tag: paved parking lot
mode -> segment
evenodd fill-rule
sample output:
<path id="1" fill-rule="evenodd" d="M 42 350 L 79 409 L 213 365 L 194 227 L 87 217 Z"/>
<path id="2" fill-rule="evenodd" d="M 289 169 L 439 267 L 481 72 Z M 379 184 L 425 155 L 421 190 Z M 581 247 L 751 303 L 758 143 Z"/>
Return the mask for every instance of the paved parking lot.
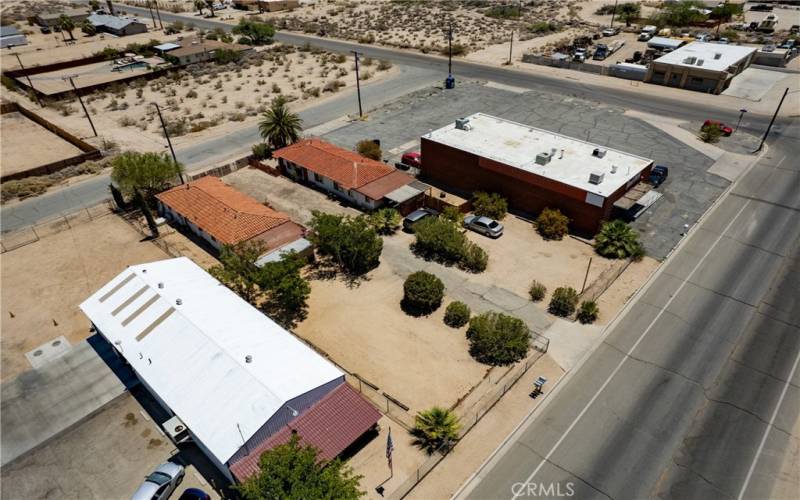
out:
<path id="1" fill-rule="evenodd" d="M 625 116 L 622 108 L 537 91 L 509 90 L 486 86 L 483 82 L 459 81 L 455 90 L 447 91 L 433 87 L 414 92 L 373 112 L 368 121 L 354 122 L 325 134 L 324 138 L 344 147 L 352 148 L 359 140 L 376 138 L 381 140 L 383 152 L 395 151 L 385 158 L 395 162 L 403 151 L 419 148 L 419 136 L 445 125 L 459 117 L 479 111 L 654 159 L 656 163 L 670 166 L 670 178 L 660 189 L 665 195 L 633 225 L 641 232 L 649 255 L 661 260 L 683 236 L 684 224 L 692 225 L 730 183 L 726 180 L 707 172 L 713 160 L 643 121 Z"/>

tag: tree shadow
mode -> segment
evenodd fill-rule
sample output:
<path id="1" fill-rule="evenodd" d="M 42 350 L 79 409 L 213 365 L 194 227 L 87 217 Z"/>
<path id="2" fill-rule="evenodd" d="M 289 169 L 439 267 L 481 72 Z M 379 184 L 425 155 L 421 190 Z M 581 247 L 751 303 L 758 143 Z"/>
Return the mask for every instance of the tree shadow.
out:
<path id="1" fill-rule="evenodd" d="M 360 274 L 346 272 L 338 265 L 331 260 L 327 259 L 317 259 L 310 267 L 306 277 L 310 280 L 317 280 L 322 281 L 341 280 L 349 289 L 358 288 L 364 282 L 371 281 L 367 274 L 368 271 Z M 371 270 L 378 266 L 374 266 Z"/>
<path id="2" fill-rule="evenodd" d="M 259 306 L 259 309 L 270 318 L 285 328 L 290 330 L 295 328 L 300 323 L 307 318 L 308 314 L 307 306 L 297 310 L 287 310 L 272 302 L 267 301 Z"/>

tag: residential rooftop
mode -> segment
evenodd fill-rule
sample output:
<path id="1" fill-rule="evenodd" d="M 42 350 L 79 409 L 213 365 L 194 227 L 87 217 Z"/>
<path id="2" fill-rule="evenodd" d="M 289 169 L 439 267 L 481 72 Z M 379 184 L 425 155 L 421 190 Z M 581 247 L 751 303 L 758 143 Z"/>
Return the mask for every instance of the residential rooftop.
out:
<path id="1" fill-rule="evenodd" d="M 552 132 L 481 113 L 477 113 L 467 117 L 469 130 L 460 129 L 453 123 L 424 135 L 425 139 L 464 151 L 555 181 L 604 197 L 608 196 L 630 181 L 639 177 L 640 172 L 652 163 L 651 159 L 646 158 Z M 537 156 L 545 153 L 552 158 L 544 165 L 537 163 Z M 602 174 L 602 181 L 597 184 L 589 181 L 592 174 Z M 596 149 L 601 156 L 594 155 Z"/>
<path id="2" fill-rule="evenodd" d="M 724 71 L 751 55 L 757 49 L 753 47 L 695 41 L 666 54 L 655 60 L 655 62 L 686 67 L 699 68 L 711 71 Z"/>

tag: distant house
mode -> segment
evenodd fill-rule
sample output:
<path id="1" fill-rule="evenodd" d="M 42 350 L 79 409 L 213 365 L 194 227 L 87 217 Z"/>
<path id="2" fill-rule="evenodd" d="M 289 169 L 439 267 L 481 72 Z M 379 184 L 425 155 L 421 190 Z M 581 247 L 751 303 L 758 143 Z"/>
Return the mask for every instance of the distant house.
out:
<path id="1" fill-rule="evenodd" d="M 115 36 L 127 36 L 147 32 L 147 25 L 135 19 L 110 15 L 104 14 L 92 14 L 87 18 L 98 32 L 103 32 L 111 34 Z"/>
<path id="2" fill-rule="evenodd" d="M 300 7 L 300 2 L 297 0 L 233 0 L 233 7 L 237 9 L 264 12 L 272 12 L 292 9 Z"/>
<path id="3" fill-rule="evenodd" d="M 37 25 L 44 27 L 44 26 L 52 28 L 57 26 L 62 15 L 65 15 L 72 20 L 76 26 L 80 26 L 84 20 L 88 18 L 90 14 L 87 8 L 82 9 L 68 9 L 61 12 L 50 12 L 36 15 L 34 19 Z"/>
<path id="4" fill-rule="evenodd" d="M 192 182 L 178 186 L 157 195 L 159 214 L 171 221 L 186 227 L 218 251 L 225 245 L 233 245 L 246 241 L 261 241 L 267 249 L 264 256 L 280 251 L 289 244 L 299 253 L 310 252 L 310 245 L 304 238 L 304 227 L 290 220 L 288 216 L 269 207 L 227 185 L 217 177 L 207 176 Z"/>
<path id="5" fill-rule="evenodd" d="M 14 26 L 0 26 L 0 48 L 19 46 L 28 44 L 27 38 L 14 27 Z"/>
<path id="6" fill-rule="evenodd" d="M 303 140 L 274 152 L 273 157 L 278 159 L 282 171 L 288 176 L 298 181 L 315 186 L 346 200 L 363 209 L 370 210 L 389 204 L 402 204 L 422 195 L 428 186 L 416 182 L 413 177 L 382 162 L 367 158 L 357 153 L 314 138 Z"/>
<path id="7" fill-rule="evenodd" d="M 216 40 L 209 40 L 201 38 L 194 38 L 196 39 L 183 40 L 168 44 L 161 45 L 168 45 L 167 49 L 162 51 L 179 65 L 183 65 L 207 61 L 213 59 L 216 50 L 223 49 L 232 50 L 243 53 L 253 50 L 251 46 L 228 43 Z M 171 47 L 171 45 L 178 45 L 178 48 Z"/>
<path id="8" fill-rule="evenodd" d="M 258 462 L 263 452 L 288 441 L 295 434 L 302 443 L 317 448 L 322 461 L 335 458 L 377 425 L 382 414 L 345 381 L 345 374 L 333 364 L 218 281 L 186 257 L 129 266 L 83 302 L 80 307 L 99 334 L 131 368 L 144 388 L 156 401 L 164 417 L 158 424 L 174 443 L 193 442 L 228 480 L 241 482 L 259 471 Z"/>

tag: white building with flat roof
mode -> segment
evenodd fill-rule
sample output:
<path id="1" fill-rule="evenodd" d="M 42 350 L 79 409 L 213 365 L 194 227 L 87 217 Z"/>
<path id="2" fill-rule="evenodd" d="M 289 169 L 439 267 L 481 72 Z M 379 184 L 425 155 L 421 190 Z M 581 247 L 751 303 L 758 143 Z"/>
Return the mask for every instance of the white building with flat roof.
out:
<path id="1" fill-rule="evenodd" d="M 425 176 L 441 183 L 467 191 L 496 191 L 507 197 L 511 205 L 526 211 L 537 212 L 546 206 L 560 207 L 580 226 L 590 229 L 595 227 L 601 218 L 609 217 L 612 203 L 648 173 L 653 160 L 593 143 L 481 113 L 476 113 L 422 136 L 422 171 Z"/>
<path id="2" fill-rule="evenodd" d="M 750 65 L 756 51 L 755 47 L 704 42 L 692 42 L 652 61 L 644 82 L 649 82 L 719 94 L 729 86 L 732 78 L 740 73 Z"/>

